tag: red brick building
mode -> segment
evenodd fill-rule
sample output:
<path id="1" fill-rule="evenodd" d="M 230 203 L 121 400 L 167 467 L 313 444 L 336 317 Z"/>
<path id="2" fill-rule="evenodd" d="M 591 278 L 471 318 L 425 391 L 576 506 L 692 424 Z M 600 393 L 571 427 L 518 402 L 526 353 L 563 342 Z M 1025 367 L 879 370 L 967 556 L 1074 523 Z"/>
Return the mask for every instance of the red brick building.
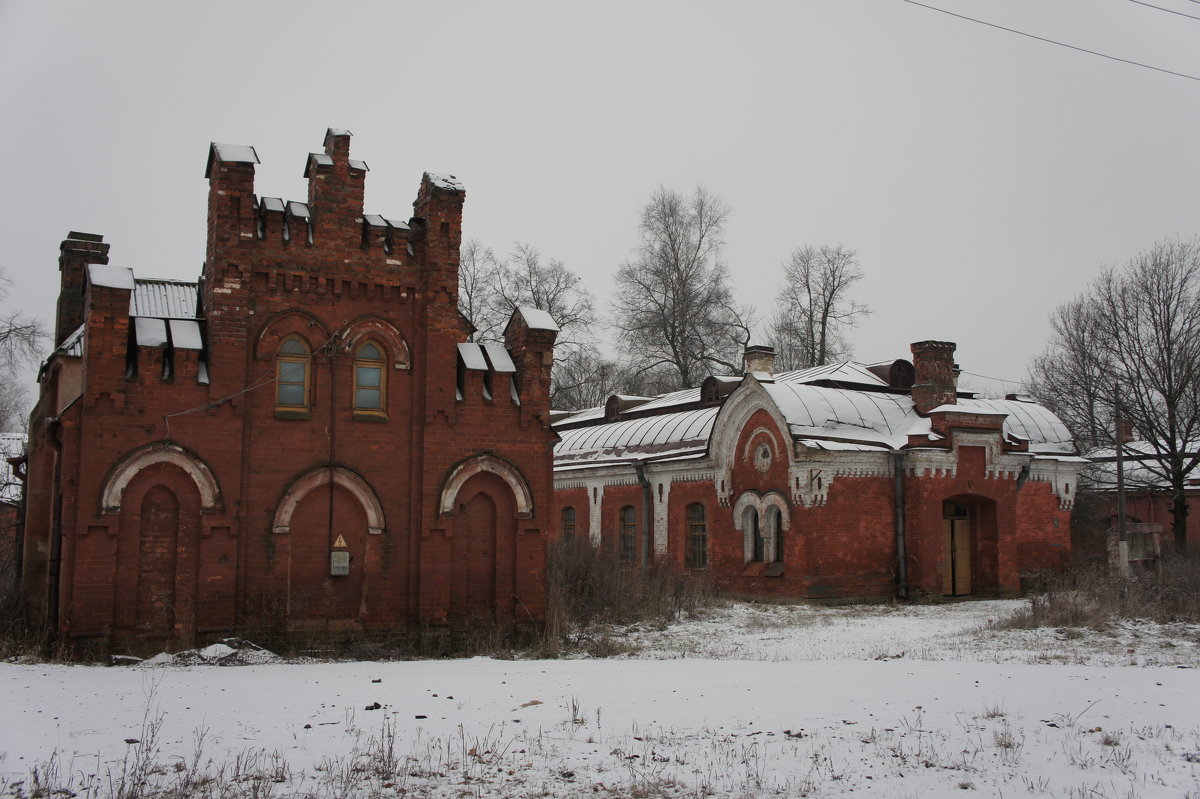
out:
<path id="1" fill-rule="evenodd" d="M 1081 463 L 1066 427 L 1045 408 L 1012 395 L 1008 400 L 979 399 L 957 390 L 953 343 L 926 341 L 912 345 L 913 359 L 869 365 L 846 363 L 775 375 L 770 348 L 749 348 L 745 378 L 710 377 L 700 388 L 656 397 L 611 397 L 606 406 L 559 419 L 554 479 L 562 534 L 607 547 L 628 562 L 665 562 L 680 568 L 707 569 L 721 588 L 743 595 L 806 598 L 855 598 L 915 595 L 993 595 L 1018 591 L 1022 573 L 1069 566 L 1071 509 Z"/>
<path id="2" fill-rule="evenodd" d="M 65 640 L 135 641 L 141 638 L 184 642 L 250 627 L 354 635 L 489 623 L 538 623 L 545 617 L 544 565 L 553 489 L 547 391 L 556 329 L 542 313 L 517 311 L 507 328 L 505 346 L 465 344 L 471 325 L 456 310 L 464 189 L 453 176 L 424 174 L 410 219 L 363 214 L 366 164 L 350 157 L 348 131 L 329 130 L 322 151 L 307 158 L 308 197 L 304 203 L 254 195 L 255 149 L 221 144 L 210 147 L 207 253 L 199 283 L 134 278 L 131 270 L 111 264 L 101 236 L 73 233 L 62 243 L 55 348 L 40 377 L 40 398 L 32 416 L 23 572 L 24 590 L 38 615 Z"/>

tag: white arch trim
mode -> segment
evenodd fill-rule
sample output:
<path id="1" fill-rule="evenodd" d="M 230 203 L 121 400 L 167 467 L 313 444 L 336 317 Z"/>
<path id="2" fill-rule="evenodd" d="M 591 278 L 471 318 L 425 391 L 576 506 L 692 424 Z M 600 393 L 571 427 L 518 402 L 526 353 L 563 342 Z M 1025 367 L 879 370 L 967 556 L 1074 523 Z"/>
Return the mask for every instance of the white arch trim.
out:
<path id="1" fill-rule="evenodd" d="M 765 561 L 772 562 L 776 560 L 774 530 L 762 530 L 761 525 L 765 525 L 768 518 L 767 509 L 774 507 L 779 511 L 779 523 L 783 531 L 790 531 L 790 507 L 783 495 L 776 491 L 771 491 L 762 496 L 752 490 L 747 490 L 739 496 L 733 507 L 735 529 L 744 532 L 744 561 L 749 562 L 753 557 L 754 543 L 752 539 L 752 530 L 745 525 L 749 510 L 753 509 L 756 513 L 766 543 L 764 557 Z"/>
<path id="2" fill-rule="evenodd" d="M 332 481 L 345 489 L 358 500 L 366 514 L 368 533 L 374 535 L 382 534 L 385 530 L 383 509 L 375 492 L 363 478 L 344 466 L 318 468 L 297 480 L 288 488 L 278 505 L 272 527 L 274 534 L 290 534 L 293 515 L 300 502 L 313 490 Z"/>
<path id="3" fill-rule="evenodd" d="M 145 468 L 160 463 L 169 463 L 179 468 L 189 475 L 195 483 L 200 493 L 202 510 L 219 510 L 222 505 L 220 491 L 211 469 L 199 458 L 179 445 L 163 442 L 128 454 L 111 472 L 105 484 L 102 496 L 102 508 L 105 513 L 120 513 L 124 491 L 136 475 Z"/>
<path id="4" fill-rule="evenodd" d="M 758 512 L 760 519 L 767 517 L 765 512 L 770 506 L 779 509 L 782 528 L 790 531 L 790 506 L 782 495 L 776 491 L 771 491 L 764 495 L 760 495 L 753 490 L 742 492 L 733 506 L 735 529 L 744 530 L 743 519 L 746 508 L 753 508 Z"/>
<path id="5" fill-rule="evenodd" d="M 480 473 L 487 472 L 497 475 L 509 486 L 512 491 L 517 504 L 518 518 L 532 518 L 533 512 L 532 494 L 523 476 L 508 462 L 491 455 L 480 455 L 463 462 L 456 466 L 444 485 L 439 504 L 439 512 L 444 515 L 453 513 L 458 493 L 467 480 Z"/>

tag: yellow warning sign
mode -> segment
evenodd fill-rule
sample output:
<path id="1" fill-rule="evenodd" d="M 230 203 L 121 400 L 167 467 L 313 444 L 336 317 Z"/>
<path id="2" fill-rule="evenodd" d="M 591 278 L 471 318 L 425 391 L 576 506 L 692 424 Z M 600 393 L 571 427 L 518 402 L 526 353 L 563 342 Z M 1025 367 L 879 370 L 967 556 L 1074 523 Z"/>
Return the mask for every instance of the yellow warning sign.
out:
<path id="1" fill-rule="evenodd" d="M 334 548 L 348 548 L 348 545 L 343 535 L 339 534 L 334 543 Z"/>

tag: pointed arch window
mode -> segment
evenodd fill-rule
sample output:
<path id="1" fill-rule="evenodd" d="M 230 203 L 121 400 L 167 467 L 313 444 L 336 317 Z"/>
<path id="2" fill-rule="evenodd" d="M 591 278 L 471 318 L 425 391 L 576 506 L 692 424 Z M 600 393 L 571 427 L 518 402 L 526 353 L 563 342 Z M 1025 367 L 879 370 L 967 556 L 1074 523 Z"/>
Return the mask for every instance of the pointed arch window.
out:
<path id="1" fill-rule="evenodd" d="M 632 563 L 636 561 L 638 537 L 635 508 L 631 506 L 623 506 L 620 513 L 619 560 L 625 563 Z"/>
<path id="2" fill-rule="evenodd" d="M 310 351 L 306 342 L 298 336 L 289 336 L 280 345 L 276 361 L 276 401 L 277 409 L 286 411 L 307 410 L 309 406 Z"/>
<path id="3" fill-rule="evenodd" d="M 563 507 L 561 514 L 561 519 L 560 530 L 561 536 L 564 546 L 569 547 L 573 546 L 575 536 L 576 522 L 576 511 L 573 506 Z"/>
<path id="4" fill-rule="evenodd" d="M 706 568 L 708 564 L 707 559 L 707 527 L 705 505 L 698 503 L 692 503 L 687 506 L 687 532 L 685 562 L 686 568 Z"/>
<path id="5" fill-rule="evenodd" d="M 355 411 L 375 415 L 383 415 L 385 408 L 386 395 L 384 354 L 379 345 L 372 341 L 367 341 L 358 348 L 355 355 L 354 370 L 353 405 Z"/>

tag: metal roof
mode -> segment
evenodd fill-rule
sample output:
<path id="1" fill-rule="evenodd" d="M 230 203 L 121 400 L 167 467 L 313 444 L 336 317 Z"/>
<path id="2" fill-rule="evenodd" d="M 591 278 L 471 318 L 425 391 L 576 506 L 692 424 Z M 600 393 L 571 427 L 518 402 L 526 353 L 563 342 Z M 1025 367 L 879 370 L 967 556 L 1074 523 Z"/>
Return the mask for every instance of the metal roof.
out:
<path id="1" fill-rule="evenodd" d="M 568 430 L 561 433 L 561 440 L 555 450 L 555 465 L 577 464 L 583 462 L 603 463 L 607 461 L 676 456 L 689 452 L 705 451 L 719 407 L 701 409 L 654 416 Z"/>
<path id="2" fill-rule="evenodd" d="M 1011 400 L 959 398 L 955 404 L 968 413 L 973 409 L 1007 414 L 1003 427 L 1005 433 L 1029 441 L 1030 451 L 1042 454 L 1071 454 L 1075 452 L 1074 440 L 1065 425 L 1048 409 L 1036 403 Z"/>
<path id="3" fill-rule="evenodd" d="M 198 283 L 168 280 L 146 279 L 136 279 L 130 303 L 130 315 L 134 317 L 152 317 L 164 319 L 197 319 Z"/>
<path id="4" fill-rule="evenodd" d="M 840 363 L 819 366 L 776 374 L 774 378 L 776 382 L 785 382 L 808 383 L 820 381 L 832 381 L 875 386 L 888 386 L 887 382 L 868 370 L 865 365 L 848 361 Z"/>
<path id="5" fill-rule="evenodd" d="M 775 383 L 763 385 L 786 419 L 793 434 L 807 438 L 828 438 L 854 441 L 894 449 L 904 446 L 915 425 L 924 420 L 917 414 L 910 396 L 859 390 L 813 386 L 805 383 L 781 382 L 777 379 Z"/>

